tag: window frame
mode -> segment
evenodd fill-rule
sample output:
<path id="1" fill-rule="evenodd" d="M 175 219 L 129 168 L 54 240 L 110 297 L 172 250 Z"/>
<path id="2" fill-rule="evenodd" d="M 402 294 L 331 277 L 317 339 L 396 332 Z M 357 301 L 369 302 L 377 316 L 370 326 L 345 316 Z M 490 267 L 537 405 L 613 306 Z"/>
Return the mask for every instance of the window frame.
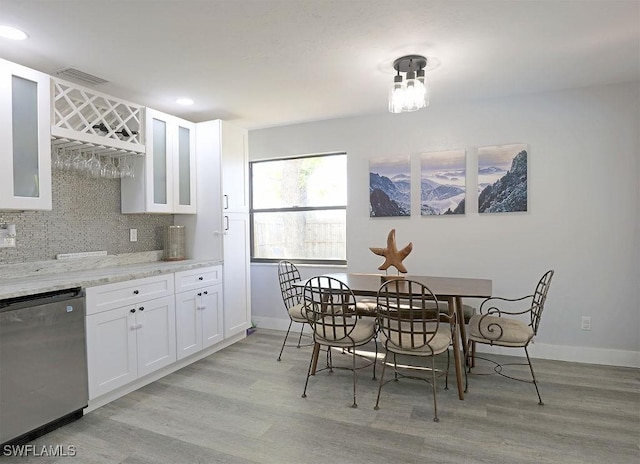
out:
<path id="1" fill-rule="evenodd" d="M 254 213 L 291 212 L 324 211 L 339 210 L 344 210 L 346 215 L 348 198 L 344 205 L 324 206 L 316 206 L 272 208 L 264 208 L 254 209 L 253 198 L 253 165 L 268 162 L 284 161 L 311 158 L 317 158 L 333 156 L 347 156 L 347 152 L 333 152 L 329 153 L 325 153 L 282 157 L 256 160 L 249 162 L 249 207 L 250 229 L 250 263 L 277 263 L 282 260 L 287 260 L 295 264 L 324 265 L 334 265 L 347 266 L 347 260 L 327 259 L 286 258 L 258 258 L 254 256 L 255 249 L 254 224 Z M 346 236 L 346 221 L 345 223 L 345 238 Z"/>

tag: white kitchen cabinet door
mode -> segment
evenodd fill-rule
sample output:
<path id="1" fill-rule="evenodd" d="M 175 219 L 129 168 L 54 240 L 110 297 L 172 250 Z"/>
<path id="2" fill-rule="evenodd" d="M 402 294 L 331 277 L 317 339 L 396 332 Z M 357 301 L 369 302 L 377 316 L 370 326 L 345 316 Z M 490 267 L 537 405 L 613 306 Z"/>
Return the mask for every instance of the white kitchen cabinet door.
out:
<path id="1" fill-rule="evenodd" d="M 197 291 L 194 290 L 176 294 L 176 333 L 177 359 L 182 359 L 192 354 L 196 353 L 202 349 L 202 330 L 201 313 L 199 303 L 200 298 Z"/>
<path id="2" fill-rule="evenodd" d="M 248 133 L 245 129 L 223 122 L 221 124 L 221 150 L 222 188 L 223 214 L 229 212 L 249 212 L 248 145 Z"/>
<path id="3" fill-rule="evenodd" d="M 225 339 L 243 331 L 251 326 L 250 297 L 250 279 L 249 246 L 250 242 L 249 221 L 249 215 L 241 213 L 231 213 L 223 215 L 223 224 L 224 230 L 223 239 L 224 261 L 223 269 L 224 281 L 223 291 L 224 307 L 224 333 Z"/>
<path id="4" fill-rule="evenodd" d="M 173 151 L 174 162 L 173 183 L 173 212 L 176 214 L 196 214 L 196 173 L 195 130 L 195 124 L 189 122 L 178 118 L 174 118 Z"/>
<path id="5" fill-rule="evenodd" d="M 137 377 L 136 319 L 134 305 L 111 310 L 92 315 L 86 318 L 89 395 L 90 400 L 110 391 L 134 381 Z"/>
<path id="6" fill-rule="evenodd" d="M 219 284 L 176 294 L 176 333 L 177 359 L 181 359 L 214 345 L 223 339 L 222 285 Z"/>
<path id="7" fill-rule="evenodd" d="M 164 297 L 142 303 L 137 307 L 136 316 L 137 328 L 136 332 L 137 343 L 138 377 L 141 377 L 176 361 L 176 350 L 175 301 L 173 297 Z"/>
<path id="8" fill-rule="evenodd" d="M 213 286 L 204 288 L 202 291 L 201 301 L 200 312 L 202 324 L 202 349 L 215 345 L 223 339 L 223 286 L 220 284 Z"/>
<path id="9" fill-rule="evenodd" d="M 51 113 L 50 105 L 51 99 L 50 76 L 16 64 L 0 59 L 0 165 L 0 209 L 27 210 L 52 210 L 51 169 L 51 143 L 50 139 Z"/>

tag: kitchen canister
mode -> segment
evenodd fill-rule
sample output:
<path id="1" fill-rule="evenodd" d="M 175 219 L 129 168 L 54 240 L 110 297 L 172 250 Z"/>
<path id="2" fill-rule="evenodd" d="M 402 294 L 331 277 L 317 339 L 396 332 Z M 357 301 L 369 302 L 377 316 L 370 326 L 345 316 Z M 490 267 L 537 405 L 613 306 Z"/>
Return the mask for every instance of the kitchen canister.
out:
<path id="1" fill-rule="evenodd" d="M 163 260 L 168 261 L 185 260 L 185 226 L 170 225 L 165 227 L 164 244 L 164 251 Z"/>

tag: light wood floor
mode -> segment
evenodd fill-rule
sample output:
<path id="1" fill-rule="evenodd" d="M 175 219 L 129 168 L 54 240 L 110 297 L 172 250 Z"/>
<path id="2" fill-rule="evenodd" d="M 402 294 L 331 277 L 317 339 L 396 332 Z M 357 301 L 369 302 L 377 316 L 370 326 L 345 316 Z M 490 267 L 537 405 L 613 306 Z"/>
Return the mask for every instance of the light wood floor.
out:
<path id="1" fill-rule="evenodd" d="M 439 423 L 434 423 L 430 387 L 426 383 L 409 380 L 388 383 L 382 391 L 380 410 L 373 410 L 378 384 L 371 379 L 371 369 L 358 371 L 358 409 L 351 408 L 351 371 L 321 372 L 310 379 L 307 399 L 301 398 L 311 348 L 286 347 L 281 363 L 276 360 L 284 333 L 260 329 L 245 340 L 90 413 L 79 420 L 38 439 L 34 445 L 75 445 L 77 457 L 58 458 L 36 457 L 24 458 L 0 457 L 0 463 L 49 463 L 54 462 L 152 464 L 230 463 L 321 464 L 392 463 L 487 463 L 638 464 L 640 460 L 640 372 L 633 369 L 541 360 L 533 360 L 545 405 L 539 407 L 533 386 L 494 375 L 472 375 L 469 379 L 469 392 L 465 401 L 458 401 L 453 374 L 450 390 L 438 389 Z M 350 356 L 334 354 L 334 364 L 349 365 Z"/>

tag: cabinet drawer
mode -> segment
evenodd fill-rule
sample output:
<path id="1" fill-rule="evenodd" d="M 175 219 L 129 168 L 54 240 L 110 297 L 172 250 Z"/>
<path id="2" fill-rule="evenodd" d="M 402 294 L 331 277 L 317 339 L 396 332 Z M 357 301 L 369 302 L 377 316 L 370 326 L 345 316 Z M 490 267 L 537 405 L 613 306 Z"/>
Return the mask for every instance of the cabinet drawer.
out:
<path id="1" fill-rule="evenodd" d="M 93 287 L 86 288 L 86 307 L 87 315 L 93 314 L 127 305 L 139 303 L 144 301 L 166 296 L 171 296 L 174 292 L 174 281 L 173 274 L 162 275 Z"/>
<path id="2" fill-rule="evenodd" d="M 214 266 L 184 271 L 175 273 L 175 292 L 178 293 L 199 288 L 206 286 L 218 284 L 222 282 L 222 266 Z"/>

